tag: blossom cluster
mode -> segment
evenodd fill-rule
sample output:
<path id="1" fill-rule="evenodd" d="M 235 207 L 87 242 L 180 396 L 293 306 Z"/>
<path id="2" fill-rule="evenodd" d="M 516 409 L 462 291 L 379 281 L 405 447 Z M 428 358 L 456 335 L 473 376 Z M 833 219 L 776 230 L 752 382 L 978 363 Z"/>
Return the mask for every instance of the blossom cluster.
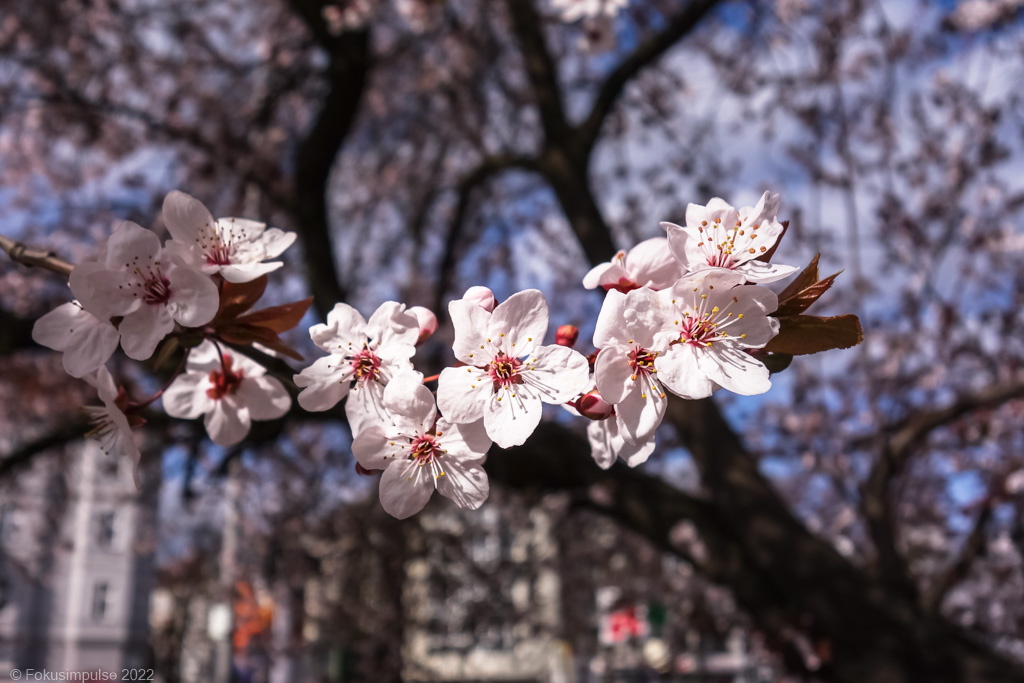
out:
<path id="1" fill-rule="evenodd" d="M 211 439 L 222 446 L 237 443 L 247 435 L 251 419 L 274 419 L 284 414 L 290 405 L 290 396 L 278 380 L 264 376 L 265 370 L 247 359 L 228 353 L 214 340 L 214 329 L 205 329 L 220 313 L 224 283 L 249 283 L 284 265 L 275 261 L 297 236 L 250 220 L 231 218 L 215 219 L 199 201 L 177 190 L 165 197 L 162 216 L 172 238 L 162 244 L 156 233 L 127 220 L 114 227 L 100 260 L 78 264 L 68 279 L 73 299 L 40 318 L 33 328 L 34 341 L 62 353 L 64 369 L 72 376 L 84 378 L 97 389 L 103 406 L 86 409 L 103 448 L 130 456 L 137 466 L 140 453 L 131 428 L 141 423 L 140 411 L 163 394 L 165 411 L 174 417 L 194 418 L 206 413 L 206 426 Z M 147 401 L 133 403 L 115 384 L 106 366 L 119 345 L 127 357 L 140 361 L 150 359 L 168 334 L 197 330 L 206 341 L 186 354 L 185 373 L 176 376 L 168 388 Z"/>
<path id="2" fill-rule="evenodd" d="M 453 364 L 428 379 L 412 364 L 417 349 L 439 326 L 433 312 L 389 300 L 367 318 L 347 303 L 337 303 L 323 322 L 308 329 L 312 342 L 326 354 L 291 376 L 273 376 L 256 360 L 271 351 L 302 359 L 276 335 L 298 324 L 311 300 L 248 312 L 264 292 L 267 274 L 282 266 L 276 259 L 296 236 L 241 218 L 213 219 L 201 202 L 175 191 L 164 202 L 163 216 L 171 237 L 164 245 L 155 233 L 127 221 L 115 227 L 101 260 L 76 266 L 69 277 L 74 300 L 39 319 L 33 332 L 38 342 L 64 353 L 64 368 L 96 386 L 103 406 L 88 409 L 103 446 L 139 458 L 132 430 L 141 421 L 140 410 L 161 396 L 168 416 L 189 419 L 202 417 L 211 440 L 226 447 L 243 441 L 253 420 L 280 419 L 292 406 L 286 383 L 292 381 L 299 405 L 307 411 L 329 411 L 342 402 L 352 434 L 352 452 L 362 473 L 380 471 L 380 499 L 387 512 L 403 519 L 421 510 L 435 490 L 462 507 L 477 509 L 489 495 L 484 463 L 491 446 L 507 449 L 524 444 L 541 422 L 544 404 L 560 406 L 589 419 L 588 434 L 595 462 L 605 469 L 621 458 L 630 467 L 645 462 L 655 449 L 655 434 L 667 411 L 669 393 L 685 399 L 704 399 L 720 388 L 744 395 L 761 394 L 772 386 L 762 350 L 780 333 L 780 320 L 802 317 L 801 325 L 828 325 L 830 320 L 799 315 L 836 277 L 817 281 L 816 259 L 780 297 L 763 285 L 794 273 L 797 269 L 769 262 L 786 226 L 777 220 L 779 196 L 765 193 L 754 207 L 735 208 L 717 197 L 705 205 L 689 204 L 683 226 L 663 222 L 664 236 L 647 240 L 587 272 L 582 285 L 607 292 L 592 335 L 594 352 L 587 356 L 574 349 L 580 332 L 571 324 L 558 328 L 553 344 L 547 344 L 550 312 L 543 293 L 532 288 L 499 301 L 487 287 L 474 286 L 447 307 L 454 332 Z M 129 358 L 142 361 L 183 347 L 180 364 L 165 388 L 147 401 L 133 401 L 115 384 L 105 366 L 119 344 Z"/>

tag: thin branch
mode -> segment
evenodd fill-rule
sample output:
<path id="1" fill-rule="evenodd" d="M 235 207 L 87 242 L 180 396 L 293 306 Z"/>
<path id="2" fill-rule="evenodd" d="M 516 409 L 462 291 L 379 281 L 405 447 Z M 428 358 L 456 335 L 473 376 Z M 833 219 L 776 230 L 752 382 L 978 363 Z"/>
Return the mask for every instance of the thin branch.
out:
<path id="1" fill-rule="evenodd" d="M 970 532 L 964 541 L 959 553 L 954 561 L 938 580 L 933 590 L 926 600 L 926 607 L 929 611 L 937 613 L 949 592 L 966 577 L 975 560 L 983 551 L 985 544 L 987 527 L 993 515 L 993 510 L 997 497 L 989 495 L 985 500 Z"/>
<path id="2" fill-rule="evenodd" d="M 861 507 L 879 556 L 879 568 L 883 575 L 895 580 L 905 574 L 898 554 L 895 533 L 895 520 L 890 492 L 891 483 L 903 473 L 914 452 L 923 445 L 930 433 L 975 411 L 997 407 L 1009 401 L 1024 398 L 1024 381 L 1017 381 L 990 387 L 977 393 L 962 396 L 945 408 L 917 413 L 887 430 L 890 436 L 879 435 L 873 438 L 883 440 L 880 454 L 862 488 Z"/>
<path id="3" fill-rule="evenodd" d="M 0 235 L 0 248 L 14 261 L 30 267 L 37 267 L 68 277 L 75 266 L 59 258 L 52 252 L 31 249 L 21 242 Z"/>
<path id="4" fill-rule="evenodd" d="M 692 0 L 683 11 L 670 20 L 663 30 L 645 40 L 609 74 L 600 88 L 590 113 L 579 127 L 583 143 L 588 148 L 592 147 L 599 135 L 604 122 L 613 109 L 630 81 L 641 71 L 659 58 L 680 40 L 691 32 L 695 27 L 720 0 Z"/>
<path id="5" fill-rule="evenodd" d="M 19 448 L 0 459 L 0 479 L 7 477 L 20 468 L 26 466 L 39 454 L 50 449 L 64 446 L 71 442 L 83 438 L 88 429 L 88 423 L 83 420 L 71 422 L 40 438 L 23 445 Z"/>
<path id="6" fill-rule="evenodd" d="M 537 170 L 536 162 L 533 158 L 509 155 L 486 158 L 460 181 L 456 190 L 457 196 L 456 205 L 448 226 L 443 255 L 438 273 L 438 282 L 435 294 L 434 311 L 443 311 L 444 299 L 454 280 L 456 262 L 463 239 L 465 225 L 474 193 L 506 170 L 517 168 L 528 170 Z"/>

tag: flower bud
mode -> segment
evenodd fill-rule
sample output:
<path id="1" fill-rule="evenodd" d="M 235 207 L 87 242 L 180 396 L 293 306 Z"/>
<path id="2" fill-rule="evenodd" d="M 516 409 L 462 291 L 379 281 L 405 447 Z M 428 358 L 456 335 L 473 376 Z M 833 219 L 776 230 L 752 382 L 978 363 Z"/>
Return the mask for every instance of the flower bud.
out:
<path id="1" fill-rule="evenodd" d="M 556 333 L 556 344 L 570 348 L 574 346 L 578 339 L 579 335 L 579 331 L 577 327 L 570 324 L 559 326 Z"/>
<path id="2" fill-rule="evenodd" d="M 593 420 L 602 420 L 607 418 L 614 414 L 614 406 L 603 399 L 595 388 L 582 396 L 576 403 L 576 409 L 583 416 Z"/>
<path id="3" fill-rule="evenodd" d="M 417 306 L 408 308 L 406 312 L 414 316 L 417 320 L 419 327 L 419 336 L 416 343 L 416 347 L 420 345 L 436 331 L 438 324 L 435 314 L 425 307 Z"/>
<path id="4" fill-rule="evenodd" d="M 462 298 L 465 300 L 475 303 L 485 310 L 491 312 L 498 303 L 492 292 L 489 288 L 482 286 L 471 286 L 465 293 Z"/>

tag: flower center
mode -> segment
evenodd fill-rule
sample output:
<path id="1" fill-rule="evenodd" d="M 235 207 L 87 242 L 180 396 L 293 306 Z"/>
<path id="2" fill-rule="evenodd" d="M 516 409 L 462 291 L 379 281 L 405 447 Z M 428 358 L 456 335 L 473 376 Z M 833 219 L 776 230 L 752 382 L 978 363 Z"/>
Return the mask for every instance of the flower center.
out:
<path id="1" fill-rule="evenodd" d="M 488 373 L 492 381 L 495 390 L 517 384 L 522 384 L 524 381 L 518 370 L 523 363 L 518 358 L 506 356 L 503 352 L 499 352 L 496 357 L 492 360 L 488 368 Z"/>
<path id="2" fill-rule="evenodd" d="M 715 267 L 730 268 L 737 266 L 741 256 L 736 256 L 737 251 L 750 259 L 758 252 L 753 247 L 749 246 L 757 236 L 756 232 L 758 226 L 744 227 L 742 221 L 738 221 L 730 228 L 724 225 L 719 217 L 712 221 L 709 225 L 706 220 L 697 228 L 702 237 L 697 246 L 703 249 L 706 256 L 708 265 Z M 768 248 L 761 246 L 760 253 L 766 252 Z"/>
<path id="3" fill-rule="evenodd" d="M 144 280 L 142 288 L 143 290 L 143 301 L 148 304 L 153 305 L 164 305 L 169 301 L 171 294 L 170 282 L 161 272 L 156 271 Z"/>
<path id="4" fill-rule="evenodd" d="M 433 435 L 421 435 L 414 438 L 410 447 L 410 453 L 409 458 L 418 462 L 419 466 L 429 465 L 436 462 L 442 451 L 437 444 Z"/>
<path id="5" fill-rule="evenodd" d="M 226 245 L 218 242 L 205 250 L 208 265 L 215 265 L 219 266 L 230 265 L 232 262 L 232 256 L 234 251 L 233 246 L 229 244 Z"/>
<path id="6" fill-rule="evenodd" d="M 236 392 L 244 378 L 244 373 L 240 370 L 232 372 L 233 360 L 230 355 L 225 354 L 223 358 L 222 373 L 215 370 L 210 372 L 209 379 L 212 385 L 206 392 L 207 396 L 216 400 L 220 400 L 225 396 L 230 395 Z"/>
<path id="7" fill-rule="evenodd" d="M 676 343 L 687 343 L 701 347 L 710 347 L 712 343 L 729 340 L 730 336 L 725 329 L 741 321 L 745 315 L 726 311 L 739 300 L 734 296 L 731 303 L 727 304 L 724 310 L 715 305 L 708 311 L 706 307 L 707 295 L 701 295 L 701 304 L 694 306 L 694 312 L 685 312 L 681 321 L 677 320 L 676 324 L 680 326 L 680 335 Z M 740 339 L 745 338 L 746 333 L 738 335 Z"/>
<path id="8" fill-rule="evenodd" d="M 654 365 L 655 360 L 659 354 L 656 352 L 649 351 L 641 347 L 637 346 L 630 353 L 629 360 L 632 371 L 631 380 L 636 381 L 639 377 L 643 377 L 656 372 Z"/>
<path id="9" fill-rule="evenodd" d="M 366 382 L 374 380 L 380 375 L 380 368 L 381 362 L 378 356 L 364 345 L 364 348 L 354 356 L 350 357 L 351 365 L 354 372 L 355 379 L 360 382 Z"/>

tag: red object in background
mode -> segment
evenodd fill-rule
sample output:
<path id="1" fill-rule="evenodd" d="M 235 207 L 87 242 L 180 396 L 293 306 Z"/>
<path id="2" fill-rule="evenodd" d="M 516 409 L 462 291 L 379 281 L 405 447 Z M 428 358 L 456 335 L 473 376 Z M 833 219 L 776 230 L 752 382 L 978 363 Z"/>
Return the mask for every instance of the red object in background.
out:
<path id="1" fill-rule="evenodd" d="M 233 644 L 236 652 L 244 652 L 253 639 L 269 635 L 273 617 L 273 605 L 265 603 L 261 604 L 251 585 L 245 581 L 238 581 L 235 586 L 235 594 L 234 613 L 235 625 L 233 637 Z"/>
<path id="2" fill-rule="evenodd" d="M 624 608 L 608 614 L 602 618 L 601 637 L 601 642 L 607 644 L 622 643 L 634 638 L 647 636 L 648 627 L 645 615 L 640 615 L 637 606 Z"/>

